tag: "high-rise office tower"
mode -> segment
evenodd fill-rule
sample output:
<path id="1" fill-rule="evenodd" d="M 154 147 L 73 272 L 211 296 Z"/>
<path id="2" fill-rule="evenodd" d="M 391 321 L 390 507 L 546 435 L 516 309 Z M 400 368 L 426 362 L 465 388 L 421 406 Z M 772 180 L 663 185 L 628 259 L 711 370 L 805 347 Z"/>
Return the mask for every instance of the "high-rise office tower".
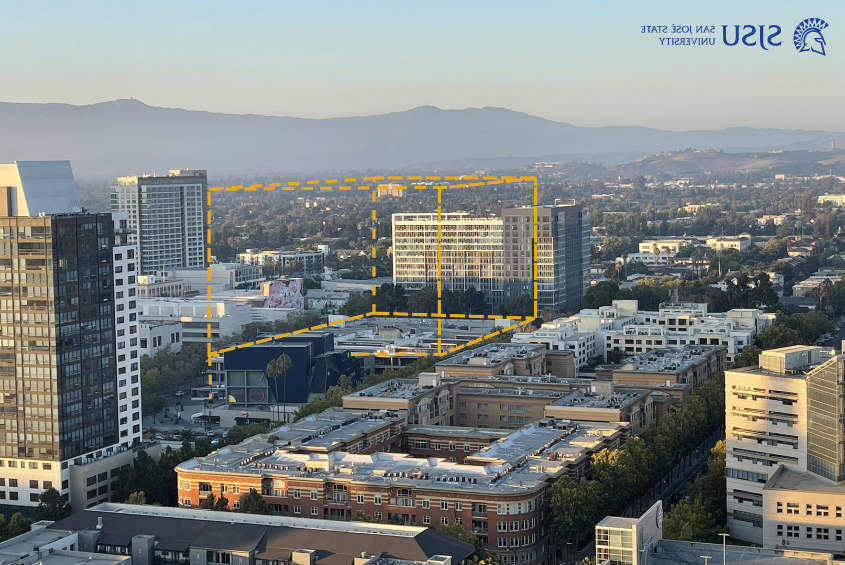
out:
<path id="1" fill-rule="evenodd" d="M 440 214 L 439 221 L 436 213 L 405 213 L 393 215 L 393 260 L 394 282 L 412 290 L 428 286 L 436 286 L 439 263 L 441 288 L 455 291 L 471 287 L 484 292 L 495 313 L 498 305 L 514 300 L 523 295 L 534 296 L 533 282 L 536 274 L 538 310 L 551 309 L 557 312 L 577 308 L 589 285 L 589 216 L 581 204 L 537 206 L 537 261 L 534 269 L 534 207 L 504 208 L 501 218 L 472 216 L 464 212 Z"/>
<path id="2" fill-rule="evenodd" d="M 537 206 L 537 243 L 536 272 L 532 272 L 534 229 L 534 207 L 507 208 L 502 211 L 503 228 L 504 292 L 504 302 L 509 302 L 524 294 L 533 294 L 532 284 L 536 274 L 538 311 L 550 309 L 557 313 L 578 308 L 582 297 L 589 286 L 589 267 L 590 259 L 589 236 L 591 231 L 589 216 L 582 204 L 564 205 L 556 204 Z"/>
<path id="3" fill-rule="evenodd" d="M 205 201 L 207 189 L 207 172 L 203 170 L 171 170 L 167 176 L 135 176 L 119 177 L 117 184 L 112 187 L 111 200 L 111 211 L 128 211 L 128 228 L 131 234 L 129 242 L 138 244 L 141 274 L 150 274 L 170 268 L 187 267 L 201 268 L 205 266 L 205 237 L 207 224 L 205 209 Z"/>
<path id="4" fill-rule="evenodd" d="M 114 230 L 111 215 L 82 212 L 69 162 L 18 162 L 12 165 L 0 165 L 0 352 L 0 496 L 0 511 L 16 508 L 35 508 L 40 493 L 52 486 L 65 495 L 69 494 L 70 467 L 101 457 L 119 447 L 113 277 Z"/>

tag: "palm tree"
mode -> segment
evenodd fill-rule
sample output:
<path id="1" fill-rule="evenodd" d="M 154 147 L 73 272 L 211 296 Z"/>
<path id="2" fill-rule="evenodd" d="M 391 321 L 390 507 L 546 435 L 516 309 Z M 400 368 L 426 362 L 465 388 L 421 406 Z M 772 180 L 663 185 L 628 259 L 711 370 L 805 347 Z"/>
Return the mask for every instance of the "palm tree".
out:
<path id="1" fill-rule="evenodd" d="M 285 352 L 277 358 L 269 362 L 266 367 L 265 372 L 268 379 L 272 379 L 274 382 L 274 391 L 276 391 L 275 380 L 280 376 L 284 376 L 283 385 L 283 394 L 284 418 L 285 424 L 287 419 L 286 412 L 286 372 L 292 367 L 291 359 Z"/>

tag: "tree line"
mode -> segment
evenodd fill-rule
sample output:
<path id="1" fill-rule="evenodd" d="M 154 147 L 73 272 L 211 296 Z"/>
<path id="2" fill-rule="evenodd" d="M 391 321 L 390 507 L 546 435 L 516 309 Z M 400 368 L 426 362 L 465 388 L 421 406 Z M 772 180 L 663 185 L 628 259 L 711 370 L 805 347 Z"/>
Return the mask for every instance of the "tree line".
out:
<path id="1" fill-rule="evenodd" d="M 719 442 L 712 448 L 707 473 L 699 477 L 686 488 L 683 499 L 669 510 L 663 525 L 663 536 L 668 539 L 709 543 L 717 543 L 721 541 L 719 534 L 727 532 L 727 520 L 726 499 L 727 495 L 725 471 L 726 463 L 726 445 L 724 440 Z"/>
<path id="2" fill-rule="evenodd" d="M 594 455 L 589 475 L 576 481 L 565 475 L 550 488 L 550 542 L 559 549 L 564 551 L 569 543 L 575 547 L 594 531 L 595 524 L 605 516 L 620 514 L 637 498 L 651 492 L 658 483 L 682 458 L 690 453 L 712 433 L 724 424 L 724 373 L 715 375 L 693 395 L 675 404 L 672 412 L 644 430 L 640 436 L 631 439 L 618 449 L 606 449 Z"/>
<path id="3" fill-rule="evenodd" d="M 372 312 L 374 305 L 377 312 L 417 312 L 438 313 L 438 300 L 436 288 L 429 286 L 416 291 L 407 291 L 402 284 L 383 283 L 377 290 L 375 297 L 369 292 L 361 294 L 352 294 L 347 304 L 339 309 L 339 313 L 348 316 L 353 316 Z M 472 288 L 454 291 L 445 288 L 441 292 L 441 313 L 446 314 L 484 314 L 486 307 L 485 293 Z"/>
<path id="4" fill-rule="evenodd" d="M 804 345 L 813 344 L 820 336 L 835 331 L 835 324 L 826 316 L 818 311 L 790 314 L 778 311 L 773 324 L 762 329 L 755 337 L 754 345 L 745 346 L 739 355 L 734 356 L 734 364 L 735 368 L 757 365 L 759 354 L 765 350 L 774 349 L 796 345 Z"/>

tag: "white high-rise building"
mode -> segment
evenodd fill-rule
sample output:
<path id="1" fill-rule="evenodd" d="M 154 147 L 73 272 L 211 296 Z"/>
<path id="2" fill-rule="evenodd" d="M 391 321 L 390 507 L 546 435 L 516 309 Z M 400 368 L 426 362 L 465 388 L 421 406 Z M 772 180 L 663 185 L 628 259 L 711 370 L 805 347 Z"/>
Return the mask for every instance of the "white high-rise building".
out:
<path id="1" fill-rule="evenodd" d="M 137 283 L 138 272 L 137 245 L 130 242 L 131 231 L 128 227 L 129 223 L 128 212 L 112 212 L 115 240 L 113 252 L 117 373 L 118 423 L 118 440 L 121 446 L 128 447 L 142 443 L 142 415 L 140 385 L 140 367 Z"/>
<path id="2" fill-rule="evenodd" d="M 490 304 L 501 304 L 504 284 L 502 252 L 502 219 L 493 217 L 476 217 L 464 212 L 454 213 L 413 213 L 394 214 L 392 218 L 394 283 L 403 285 L 407 290 L 417 290 L 427 286 L 437 287 L 439 265 L 442 288 L 454 291 L 471 288 L 485 293 Z M 438 237 L 440 241 L 438 252 Z"/>
<path id="3" fill-rule="evenodd" d="M 206 266 L 205 239 L 207 224 L 205 200 L 207 189 L 207 172 L 203 170 L 171 170 L 167 176 L 135 176 L 119 177 L 116 185 L 112 186 L 111 201 L 111 210 L 128 212 L 128 226 L 131 243 L 137 243 L 140 255 L 140 269 L 142 274 L 151 274 L 168 268 L 189 267 L 202 267 Z"/>

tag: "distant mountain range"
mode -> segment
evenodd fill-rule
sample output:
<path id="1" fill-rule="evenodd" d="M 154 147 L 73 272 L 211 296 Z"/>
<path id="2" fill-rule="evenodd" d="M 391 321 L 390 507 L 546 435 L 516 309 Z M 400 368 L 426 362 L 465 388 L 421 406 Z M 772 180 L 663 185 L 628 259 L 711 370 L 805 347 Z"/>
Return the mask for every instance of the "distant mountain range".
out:
<path id="1" fill-rule="evenodd" d="M 319 119 L 227 114 L 148 106 L 137 100 L 119 100 L 90 105 L 0 103 L 0 163 L 18 160 L 71 159 L 76 176 L 113 176 L 121 174 L 163 173 L 172 168 L 206 168 L 211 176 L 274 173 L 310 173 L 336 170 L 403 170 L 455 171 L 522 168 L 536 161 L 597 161 L 607 166 L 626 163 L 646 155 L 687 148 L 724 150 L 729 153 L 799 149 L 824 149 L 833 141 L 845 146 L 845 134 L 838 132 L 737 127 L 718 130 L 668 131 L 639 127 L 579 127 L 501 108 L 443 110 L 430 106 L 388 114 L 362 117 Z"/>

